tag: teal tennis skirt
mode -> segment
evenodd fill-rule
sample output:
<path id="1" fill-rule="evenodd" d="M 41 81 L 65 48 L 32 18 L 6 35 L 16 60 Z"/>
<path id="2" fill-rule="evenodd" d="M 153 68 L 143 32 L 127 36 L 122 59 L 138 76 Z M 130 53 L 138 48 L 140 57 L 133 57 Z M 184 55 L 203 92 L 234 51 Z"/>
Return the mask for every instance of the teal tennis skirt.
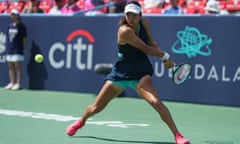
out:
<path id="1" fill-rule="evenodd" d="M 128 80 L 116 81 L 108 80 L 110 81 L 115 85 L 123 89 L 130 88 L 134 89 L 135 91 L 138 83 L 138 80 Z"/>

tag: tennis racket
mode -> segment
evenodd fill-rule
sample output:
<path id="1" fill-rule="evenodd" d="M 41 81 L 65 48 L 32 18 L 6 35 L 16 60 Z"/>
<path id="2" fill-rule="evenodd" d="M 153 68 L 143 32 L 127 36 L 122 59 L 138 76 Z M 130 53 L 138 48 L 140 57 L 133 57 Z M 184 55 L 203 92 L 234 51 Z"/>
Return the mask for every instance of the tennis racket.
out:
<path id="1" fill-rule="evenodd" d="M 192 70 L 192 65 L 188 63 L 184 63 L 180 64 L 175 65 L 177 64 L 175 64 L 172 69 L 172 78 L 173 82 L 177 85 L 179 85 L 183 83 L 187 80 L 188 80 L 191 74 Z"/>

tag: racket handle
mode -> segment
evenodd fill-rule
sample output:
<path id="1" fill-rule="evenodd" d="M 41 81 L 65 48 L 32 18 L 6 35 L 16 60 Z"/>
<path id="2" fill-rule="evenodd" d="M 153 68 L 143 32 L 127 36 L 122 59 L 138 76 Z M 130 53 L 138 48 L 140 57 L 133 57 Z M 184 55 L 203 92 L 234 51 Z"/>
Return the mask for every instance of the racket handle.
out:
<path id="1" fill-rule="evenodd" d="M 173 67 L 170 68 L 170 70 L 175 71 L 178 67 L 179 66 L 175 63 L 173 63 Z"/>

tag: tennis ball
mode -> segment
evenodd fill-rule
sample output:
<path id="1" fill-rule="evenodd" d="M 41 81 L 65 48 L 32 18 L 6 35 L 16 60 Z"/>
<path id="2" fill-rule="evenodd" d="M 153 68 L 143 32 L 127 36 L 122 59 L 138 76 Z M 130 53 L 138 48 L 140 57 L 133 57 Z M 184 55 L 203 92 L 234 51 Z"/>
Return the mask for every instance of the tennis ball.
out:
<path id="1" fill-rule="evenodd" d="M 40 63 L 42 63 L 44 59 L 43 55 L 41 54 L 36 54 L 34 58 L 35 62 Z"/>

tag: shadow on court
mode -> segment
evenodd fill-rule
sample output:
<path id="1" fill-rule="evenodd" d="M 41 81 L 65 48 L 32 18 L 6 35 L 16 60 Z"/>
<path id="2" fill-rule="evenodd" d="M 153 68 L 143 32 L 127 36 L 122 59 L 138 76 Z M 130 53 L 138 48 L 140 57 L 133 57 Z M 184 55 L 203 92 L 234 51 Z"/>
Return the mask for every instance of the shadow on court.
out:
<path id="1" fill-rule="evenodd" d="M 137 140 L 139 141 L 133 140 L 121 140 L 108 138 L 104 138 L 92 136 L 73 136 L 73 138 L 78 138 L 93 139 L 105 141 L 112 142 L 116 142 L 120 143 L 118 142 L 125 143 L 132 143 L 147 144 L 173 144 L 175 143 L 169 142 L 163 142 L 149 141 L 145 141 Z"/>

